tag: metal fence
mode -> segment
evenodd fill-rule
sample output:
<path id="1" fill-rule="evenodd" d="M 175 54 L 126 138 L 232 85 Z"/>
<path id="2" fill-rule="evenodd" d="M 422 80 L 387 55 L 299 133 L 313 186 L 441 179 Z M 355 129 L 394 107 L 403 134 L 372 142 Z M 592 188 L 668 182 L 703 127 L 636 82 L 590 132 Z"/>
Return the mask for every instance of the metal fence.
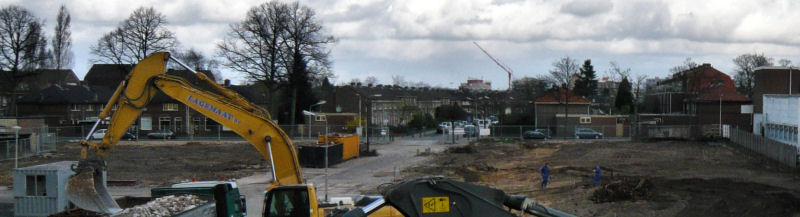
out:
<path id="1" fill-rule="evenodd" d="M 0 141 L 0 160 L 9 160 L 14 159 L 18 156 L 20 158 L 24 158 L 37 155 L 48 152 L 55 151 L 55 144 L 53 143 L 37 142 L 36 139 L 24 138 L 25 139 L 14 140 L 10 140 Z"/>
<path id="2" fill-rule="evenodd" d="M 762 137 L 761 136 L 752 134 L 752 133 L 734 128 L 730 128 L 730 141 L 769 158 L 777 161 L 783 164 L 794 168 L 798 168 L 798 147 Z"/>
<path id="3" fill-rule="evenodd" d="M 630 137 L 632 130 L 631 125 L 623 124 L 617 125 L 581 125 L 559 126 L 544 126 L 522 125 L 502 125 L 490 126 L 491 131 L 489 137 L 500 138 L 521 138 L 526 131 L 531 131 L 539 129 L 544 129 L 549 131 L 552 138 L 565 138 L 569 139 L 573 138 L 577 138 L 577 134 L 578 130 L 586 129 L 586 132 L 594 132 L 602 134 L 601 138 L 623 138 Z"/>
<path id="4" fill-rule="evenodd" d="M 0 140 L 0 160 L 7 160 L 14 159 L 18 156 L 20 158 L 24 158 L 56 150 L 57 134 L 54 129 L 45 127 L 42 128 L 26 129 L 20 133 L 19 138 Z"/>

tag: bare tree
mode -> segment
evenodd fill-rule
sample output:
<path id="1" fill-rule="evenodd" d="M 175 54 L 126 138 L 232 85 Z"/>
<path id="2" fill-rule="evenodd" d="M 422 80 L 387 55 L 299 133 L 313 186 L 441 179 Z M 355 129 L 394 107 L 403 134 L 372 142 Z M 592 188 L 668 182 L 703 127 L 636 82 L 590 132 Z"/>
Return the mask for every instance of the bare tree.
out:
<path id="1" fill-rule="evenodd" d="M 378 79 L 374 76 L 367 76 L 365 79 L 364 83 L 368 86 L 373 86 L 379 83 Z"/>
<path id="2" fill-rule="evenodd" d="M 747 95 L 748 97 L 752 97 L 752 90 L 755 82 L 754 81 L 755 69 L 762 66 L 773 66 L 772 58 L 767 57 L 763 54 L 743 54 L 733 59 L 734 64 L 737 66 L 736 73 L 734 80 L 738 89 L 740 93 Z"/>
<path id="3" fill-rule="evenodd" d="M 562 91 L 563 93 L 563 100 L 565 105 L 564 109 L 565 113 L 565 125 L 569 124 L 568 123 L 569 115 L 568 111 L 571 88 L 574 86 L 574 77 L 578 72 L 579 67 L 576 59 L 570 58 L 568 55 L 552 63 L 553 67 L 549 72 L 547 76 L 542 77 L 544 80 L 554 85 L 554 86 L 557 91 L 555 94 L 556 98 L 560 101 L 562 100 Z"/>
<path id="4" fill-rule="evenodd" d="M 286 80 L 286 71 L 282 61 L 285 54 L 281 49 L 282 39 L 288 20 L 288 5 L 275 1 L 271 1 L 251 8 L 242 22 L 230 26 L 231 30 L 225 39 L 217 45 L 217 54 L 225 60 L 222 65 L 231 69 L 245 74 L 248 80 L 260 83 L 267 88 L 267 95 L 270 106 L 269 111 L 276 115 L 275 92 L 280 88 L 279 84 Z"/>
<path id="5" fill-rule="evenodd" d="M 610 67 L 607 73 L 610 78 L 615 81 L 620 81 L 624 79 L 625 78 L 629 78 L 630 76 L 631 69 L 630 68 L 622 69 L 616 62 L 612 61 L 609 63 Z"/>
<path id="6" fill-rule="evenodd" d="M 638 110 L 640 101 L 642 100 L 645 94 L 644 90 L 646 89 L 646 81 L 648 77 L 646 74 L 639 74 L 641 75 L 637 75 L 633 81 L 633 85 L 634 91 L 633 90 L 634 100 L 634 114 L 638 114 Z"/>
<path id="7" fill-rule="evenodd" d="M 301 6 L 298 2 L 288 3 L 288 20 L 283 38 L 283 45 L 287 55 L 283 55 L 288 74 L 287 91 L 291 93 L 290 120 L 290 124 L 295 124 L 295 120 L 301 116 L 298 108 L 304 108 L 315 103 L 313 92 L 310 91 L 311 84 L 310 79 L 315 77 L 314 74 L 329 72 L 331 62 L 328 58 L 330 52 L 328 45 L 334 43 L 335 39 L 331 36 L 324 33 L 322 25 L 316 18 L 314 10 L 305 6 Z"/>
<path id="8" fill-rule="evenodd" d="M 90 48 L 90 52 L 96 57 L 91 61 L 102 63 L 125 64 L 134 64 L 148 55 L 154 52 L 168 51 L 175 47 L 178 43 L 173 33 L 166 28 L 167 21 L 165 16 L 151 8 L 140 7 L 133 12 L 126 20 L 122 21 L 116 29 L 106 34 L 98 40 L 98 43 Z"/>
<path id="9" fill-rule="evenodd" d="M 787 67 L 792 66 L 792 61 L 787 59 L 781 59 L 778 61 L 780 66 Z"/>
<path id="10" fill-rule="evenodd" d="M 318 66 L 313 69 L 328 71 L 331 63 L 328 58 L 330 51 L 328 46 L 335 42 L 335 38 L 325 33 L 321 24 L 316 18 L 313 10 L 305 6 L 301 6 L 298 1 L 287 5 L 288 14 L 286 25 L 285 34 L 282 34 L 284 48 L 289 54 L 282 57 L 289 57 L 285 61 L 285 67 L 291 67 L 292 58 L 301 58 L 306 61 L 308 65 Z M 311 71 L 310 73 L 313 74 L 319 73 Z"/>
<path id="11" fill-rule="evenodd" d="M 71 28 L 71 16 L 64 5 L 62 5 L 59 10 L 56 20 L 56 24 L 53 37 L 51 41 L 52 46 L 53 64 L 56 69 L 71 68 L 73 63 L 72 43 L 70 26 Z"/>
<path id="12" fill-rule="evenodd" d="M 195 50 L 194 48 L 190 48 L 189 50 L 185 51 L 172 51 L 173 55 L 179 60 L 185 64 L 189 67 L 195 70 L 199 70 L 210 71 L 214 77 L 216 82 L 220 82 L 224 80 L 218 70 L 219 63 L 216 59 L 207 57 L 200 52 Z M 172 67 L 178 68 L 176 65 Z M 183 69 L 182 67 L 178 69 Z"/>
<path id="13" fill-rule="evenodd" d="M 392 84 L 398 86 L 403 86 L 407 85 L 407 82 L 405 80 L 403 76 L 399 75 L 393 75 L 392 78 Z"/>
<path id="14" fill-rule="evenodd" d="M 688 70 L 699 66 L 700 65 L 693 61 L 691 57 L 687 57 L 682 64 L 671 68 L 670 68 L 669 72 L 673 74 Z"/>
<path id="15" fill-rule="evenodd" d="M 13 115 L 17 116 L 16 105 L 16 100 L 18 96 L 18 86 L 24 77 L 35 76 L 35 69 L 45 66 L 48 53 L 45 48 L 47 40 L 45 38 L 42 29 L 42 21 L 36 18 L 27 10 L 18 6 L 7 6 L 0 9 L 0 75 L 2 75 L 0 82 L 4 97 L 10 102 L 7 114 Z"/>

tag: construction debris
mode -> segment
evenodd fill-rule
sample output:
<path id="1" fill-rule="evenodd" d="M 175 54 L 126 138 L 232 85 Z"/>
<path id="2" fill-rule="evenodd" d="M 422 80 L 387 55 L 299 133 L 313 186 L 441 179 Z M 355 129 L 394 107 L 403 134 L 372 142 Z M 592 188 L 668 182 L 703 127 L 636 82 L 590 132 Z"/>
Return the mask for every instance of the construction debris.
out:
<path id="1" fill-rule="evenodd" d="M 650 181 L 645 178 L 638 178 L 632 177 L 630 178 L 624 178 L 602 186 L 602 187 L 594 191 L 590 199 L 596 203 L 600 203 L 620 201 L 630 200 L 634 201 L 639 200 L 645 200 L 652 196 L 651 188 L 653 185 Z"/>
<path id="2" fill-rule="evenodd" d="M 119 213 L 114 215 L 114 217 L 160 217 L 171 216 L 196 207 L 208 202 L 200 199 L 197 195 L 185 195 L 177 196 L 171 195 L 168 196 L 157 198 L 145 204 L 125 209 Z"/>
<path id="3" fill-rule="evenodd" d="M 106 215 L 99 213 L 82 209 L 78 208 L 74 209 L 57 213 L 49 215 L 49 217 L 102 217 Z"/>

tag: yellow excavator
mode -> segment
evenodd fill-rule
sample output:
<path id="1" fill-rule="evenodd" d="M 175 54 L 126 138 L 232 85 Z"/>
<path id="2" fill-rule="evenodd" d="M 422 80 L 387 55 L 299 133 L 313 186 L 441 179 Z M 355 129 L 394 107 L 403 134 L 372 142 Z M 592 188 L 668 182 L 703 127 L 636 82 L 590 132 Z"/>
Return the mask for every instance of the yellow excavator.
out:
<path id="1" fill-rule="evenodd" d="M 106 189 L 103 177 L 105 166 L 105 158 L 150 101 L 159 91 L 227 127 L 247 140 L 272 165 L 273 182 L 266 188 L 263 216 L 324 217 L 323 209 L 319 203 L 313 185 L 305 183 L 294 146 L 287 134 L 274 122 L 266 110 L 249 102 L 238 94 L 217 84 L 204 74 L 196 72 L 165 52 L 153 53 L 139 62 L 120 84 L 98 117 L 98 122 L 94 124 L 88 135 L 96 129 L 100 121 L 106 119 L 115 105 L 117 109 L 112 115 L 105 135 L 100 143 L 90 142 L 88 137 L 80 142 L 82 146 L 80 161 L 73 169 L 77 174 L 68 180 L 67 196 L 70 201 L 80 208 L 96 212 L 112 214 L 121 210 Z M 193 72 L 203 82 L 208 84 L 213 90 L 200 90 L 181 77 L 166 74 L 167 64 L 171 60 Z M 396 210 L 387 209 L 371 216 L 400 216 Z"/>

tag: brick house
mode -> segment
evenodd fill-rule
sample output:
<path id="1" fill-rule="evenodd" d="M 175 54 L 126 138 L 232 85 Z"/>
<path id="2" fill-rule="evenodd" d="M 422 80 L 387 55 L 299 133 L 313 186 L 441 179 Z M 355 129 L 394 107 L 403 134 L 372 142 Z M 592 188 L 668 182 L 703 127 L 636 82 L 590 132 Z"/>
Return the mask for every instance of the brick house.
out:
<path id="1" fill-rule="evenodd" d="M 563 130 L 558 130 L 558 126 L 567 126 L 563 123 L 563 115 L 568 113 L 568 116 L 586 116 L 590 114 L 591 104 L 588 99 L 565 90 L 561 90 L 557 91 L 551 91 L 536 99 L 535 103 L 535 127 L 540 128 L 544 127 L 549 128 L 557 135 L 562 136 L 566 136 L 573 131 L 569 129 Z M 558 115 L 562 115 L 562 122 L 559 122 Z M 567 100 L 567 95 L 570 98 Z"/>
<path id="2" fill-rule="evenodd" d="M 0 116 L 14 115 L 14 111 L 9 110 L 13 107 L 9 104 L 13 101 L 10 99 L 14 93 L 12 90 L 10 81 L 14 79 L 20 79 L 20 80 L 13 89 L 16 89 L 16 97 L 18 99 L 27 94 L 39 91 L 52 85 L 76 85 L 80 83 L 79 79 L 71 69 L 64 69 L 60 70 L 54 69 L 38 69 L 23 76 L 13 76 L 9 71 L 0 71 L 0 86 L 4 87 L 0 89 Z"/>
<path id="3" fill-rule="evenodd" d="M 662 125 L 666 123 L 683 123 L 680 125 L 698 125 L 709 126 L 703 128 L 713 128 L 720 123 L 742 128 L 751 128 L 751 116 L 747 110 L 751 104 L 751 99 L 737 92 L 733 81 L 730 76 L 714 68 L 710 64 L 706 63 L 697 67 L 676 73 L 672 77 L 659 82 L 657 86 L 653 88 L 654 92 L 646 96 L 642 113 L 639 117 L 640 121 Z M 675 121 L 667 120 L 676 118 L 683 121 Z"/>
<path id="4" fill-rule="evenodd" d="M 127 65 L 97 64 L 90 69 L 81 85 L 53 85 L 41 91 L 23 96 L 25 116 L 45 116 L 48 126 L 71 126 L 75 127 L 91 125 L 95 122 L 103 107 L 108 101 L 116 88 L 124 78 Z M 186 127 L 191 126 L 192 135 L 201 136 L 216 136 L 222 134 L 230 135 L 234 133 L 210 119 L 162 93 L 157 93 L 144 109 L 139 119 L 132 126 L 131 130 L 143 135 L 154 130 L 165 129 L 171 130 L 179 136 L 188 136 L 190 131 Z M 233 86 L 227 81 L 225 85 L 258 105 L 264 105 L 263 101 L 258 92 L 259 88 L 252 86 Z M 208 90 L 212 88 L 200 81 L 188 70 L 170 70 L 166 73 L 184 78 L 198 88 Z M 208 71 L 200 71 L 213 79 L 213 74 Z"/>
<path id="5" fill-rule="evenodd" d="M 364 120 L 369 121 L 370 125 L 387 126 L 401 126 L 411 120 L 412 115 L 418 113 L 434 115 L 437 107 L 454 103 L 463 107 L 468 114 L 473 114 L 476 108 L 481 110 L 474 102 L 467 100 L 469 94 L 464 91 L 459 90 L 425 87 L 421 88 L 411 87 L 402 87 L 390 85 L 365 86 L 354 84 L 333 87 L 333 94 L 328 94 L 327 103 L 321 106 L 321 111 L 329 113 L 337 113 L 341 112 L 359 114 L 359 109 Z M 490 93 L 493 91 L 485 91 Z"/>

